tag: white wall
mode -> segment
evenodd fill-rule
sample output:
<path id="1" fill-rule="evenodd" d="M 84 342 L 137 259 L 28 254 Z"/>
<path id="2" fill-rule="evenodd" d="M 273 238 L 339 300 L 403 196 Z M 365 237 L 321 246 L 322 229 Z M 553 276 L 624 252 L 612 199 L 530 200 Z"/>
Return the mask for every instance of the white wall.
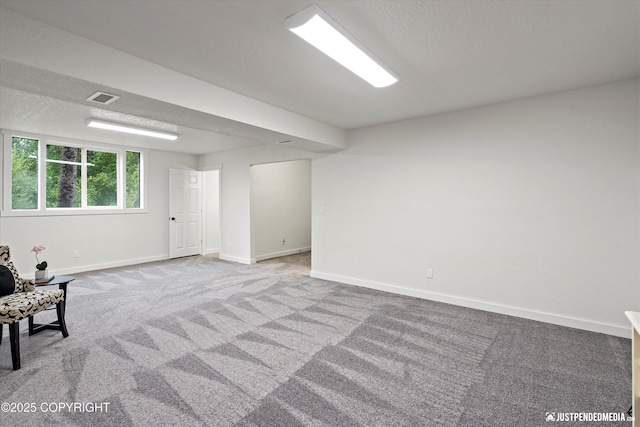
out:
<path id="1" fill-rule="evenodd" d="M 219 174 L 219 170 L 203 172 L 204 192 L 203 198 L 204 206 L 205 228 L 204 238 L 205 242 L 205 254 L 220 253 L 220 195 L 219 189 L 220 185 Z"/>
<path id="2" fill-rule="evenodd" d="M 221 165 L 221 245 L 220 258 L 231 261 L 247 264 L 256 263 L 255 250 L 252 240 L 251 219 L 251 188 L 250 165 L 284 161 L 317 158 L 321 155 L 298 150 L 275 144 L 253 148 L 216 153 L 200 157 L 198 163 L 200 170 L 206 170 L 212 165 Z"/>
<path id="3" fill-rule="evenodd" d="M 307 160 L 292 161 L 255 165 L 250 167 L 251 203 L 251 209 L 255 260 L 262 260 L 306 251 L 311 249 L 311 162 Z"/>
<path id="4" fill-rule="evenodd" d="M 350 131 L 347 150 L 313 161 L 313 276 L 397 292 L 598 331 L 629 336 L 624 310 L 640 310 L 640 226 L 639 83 L 638 79 Z M 426 268 L 433 268 L 434 278 L 426 279 Z"/>
<path id="5" fill-rule="evenodd" d="M 169 168 L 187 168 L 195 169 L 198 157 L 191 155 L 149 150 L 148 161 L 148 196 L 149 212 L 140 214 L 89 215 L 30 217 L 0 217 L 0 244 L 10 245 L 12 259 L 20 273 L 26 277 L 33 276 L 36 262 L 33 254 L 29 250 L 36 245 L 44 245 L 46 249 L 39 259 L 48 261 L 49 272 L 58 275 L 169 258 Z M 79 258 L 73 258 L 73 250 L 79 250 Z"/>

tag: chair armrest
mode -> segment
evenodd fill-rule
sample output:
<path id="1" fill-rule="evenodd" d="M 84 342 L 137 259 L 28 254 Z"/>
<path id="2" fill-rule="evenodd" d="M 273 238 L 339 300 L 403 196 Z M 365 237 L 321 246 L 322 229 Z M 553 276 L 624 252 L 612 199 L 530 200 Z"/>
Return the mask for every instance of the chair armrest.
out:
<path id="1" fill-rule="evenodd" d="M 23 284 L 23 286 L 24 292 L 31 292 L 35 290 L 35 281 L 33 280 L 21 278 L 18 279 L 21 280 Z"/>

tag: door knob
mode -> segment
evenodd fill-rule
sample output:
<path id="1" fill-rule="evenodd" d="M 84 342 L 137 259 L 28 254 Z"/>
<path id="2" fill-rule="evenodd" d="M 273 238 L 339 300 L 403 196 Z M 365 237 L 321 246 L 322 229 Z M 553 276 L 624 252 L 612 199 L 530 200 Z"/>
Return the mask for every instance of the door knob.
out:
<path id="1" fill-rule="evenodd" d="M 177 219 L 174 217 L 169 218 L 173 221 L 174 221 Z"/>

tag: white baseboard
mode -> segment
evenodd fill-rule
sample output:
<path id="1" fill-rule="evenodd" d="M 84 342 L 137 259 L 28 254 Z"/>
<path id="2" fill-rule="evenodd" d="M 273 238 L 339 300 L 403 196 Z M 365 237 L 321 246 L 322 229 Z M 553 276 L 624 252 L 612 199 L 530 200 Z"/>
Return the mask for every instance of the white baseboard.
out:
<path id="1" fill-rule="evenodd" d="M 248 265 L 257 263 L 255 259 L 245 258 L 233 256 L 228 255 L 220 253 L 219 255 L 219 259 Z"/>
<path id="2" fill-rule="evenodd" d="M 218 248 L 207 248 L 205 251 L 205 255 L 214 254 L 216 254 L 220 252 L 220 249 Z"/>
<path id="3" fill-rule="evenodd" d="M 105 263 L 86 265 L 63 268 L 49 268 L 49 275 L 64 275 L 75 274 L 81 272 L 85 272 L 127 266 L 170 259 L 168 255 L 123 260 Z M 25 274 L 24 277 L 30 279 L 34 279 L 35 273 Z"/>
<path id="4" fill-rule="evenodd" d="M 275 252 L 267 254 L 259 255 L 255 257 L 256 261 L 261 261 L 269 259 L 281 257 L 310 251 L 312 247 L 304 247 L 283 251 Z"/>
<path id="5" fill-rule="evenodd" d="M 309 276 L 317 278 L 352 285 L 429 300 L 502 314 L 569 327 L 595 332 L 626 338 L 631 338 L 631 327 L 602 323 L 560 315 L 530 310 L 493 303 L 409 288 L 332 274 L 312 270 Z"/>

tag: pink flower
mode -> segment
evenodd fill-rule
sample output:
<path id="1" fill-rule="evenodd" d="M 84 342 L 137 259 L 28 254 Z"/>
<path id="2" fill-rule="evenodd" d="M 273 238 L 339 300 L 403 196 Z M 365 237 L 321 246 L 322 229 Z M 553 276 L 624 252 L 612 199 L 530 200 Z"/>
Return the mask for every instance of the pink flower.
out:
<path id="1" fill-rule="evenodd" d="M 35 253 L 36 261 L 39 263 L 35 266 L 37 270 L 46 270 L 46 269 L 48 265 L 46 261 L 40 262 L 38 256 L 38 254 L 44 251 L 45 247 L 43 246 L 35 246 L 30 250 Z"/>

